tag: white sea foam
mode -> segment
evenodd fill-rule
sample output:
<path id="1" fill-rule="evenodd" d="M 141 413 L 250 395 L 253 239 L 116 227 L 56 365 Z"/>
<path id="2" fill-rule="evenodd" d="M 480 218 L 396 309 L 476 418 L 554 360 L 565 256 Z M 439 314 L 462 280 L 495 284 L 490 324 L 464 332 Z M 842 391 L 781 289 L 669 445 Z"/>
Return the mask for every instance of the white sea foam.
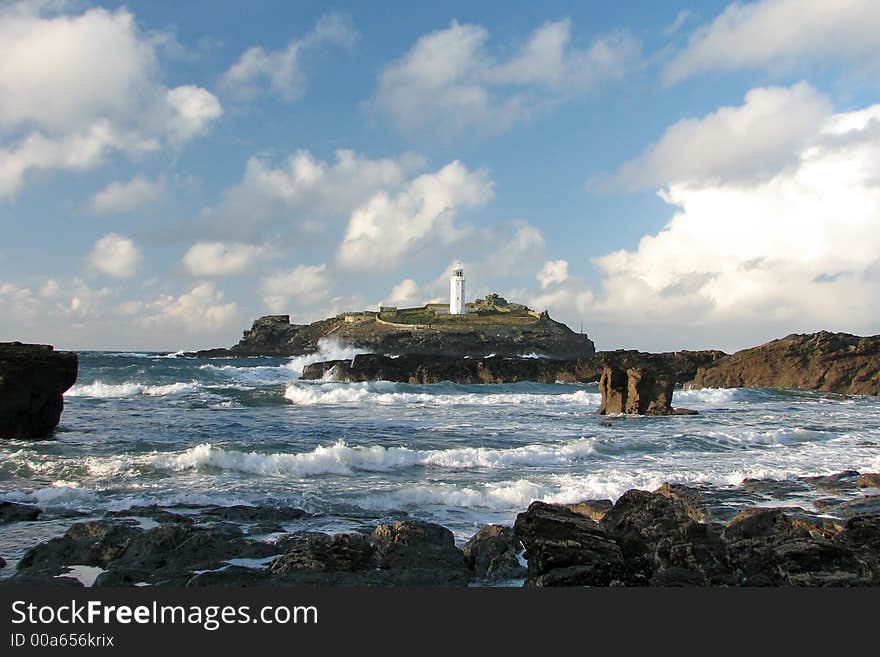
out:
<path id="1" fill-rule="evenodd" d="M 165 396 L 195 392 L 202 387 L 196 380 L 189 382 L 180 382 L 163 385 L 148 385 L 136 382 L 128 382 L 117 384 L 105 383 L 96 379 L 92 384 L 76 384 L 66 392 L 64 396 L 75 397 L 106 398 L 121 398 L 134 397 L 142 395 L 151 396 Z"/>
<path id="2" fill-rule="evenodd" d="M 296 405 L 310 406 L 315 405 L 352 404 L 368 403 L 386 405 L 409 404 L 428 404 L 438 406 L 473 405 L 477 406 L 508 405 L 561 405 L 570 404 L 587 407 L 598 406 L 601 401 L 601 395 L 581 390 L 572 393 L 552 394 L 512 393 L 473 393 L 451 394 L 400 392 L 378 392 L 372 384 L 307 384 L 295 383 L 288 386 L 285 392 L 285 398 Z"/>
<path id="3" fill-rule="evenodd" d="M 236 381 L 254 384 L 271 384 L 289 382 L 300 378 L 305 367 L 313 363 L 331 360 L 352 360 L 357 354 L 369 353 L 364 350 L 346 346 L 334 340 L 326 338 L 319 341 L 318 346 L 318 351 L 312 354 L 290 358 L 284 363 L 280 365 L 259 365 L 249 366 L 202 364 L 198 369 L 227 377 Z"/>
<path id="4" fill-rule="evenodd" d="M 675 390 L 673 394 L 673 405 L 683 402 L 690 403 L 700 403 L 714 406 L 726 404 L 741 399 L 742 391 L 738 389 L 706 388 L 705 389 L 687 390 Z"/>
<path id="5" fill-rule="evenodd" d="M 44 507 L 49 506 L 71 506 L 77 508 L 83 506 L 91 506 L 98 499 L 94 490 L 83 488 L 76 482 L 60 480 L 55 482 L 52 486 L 21 491 L 10 491 L 2 497 L 7 501 L 34 504 Z"/>
<path id="6" fill-rule="evenodd" d="M 319 446 L 310 452 L 298 453 L 274 453 L 244 452 L 224 449 L 205 443 L 179 453 L 157 454 L 150 458 L 150 465 L 161 469 L 180 470 L 208 467 L 254 474 L 302 477 L 330 474 L 346 475 L 359 471 L 381 472 L 417 466 L 453 469 L 484 468 L 502 468 L 512 466 L 538 466 L 568 464 L 590 457 L 595 452 L 593 439 L 583 439 L 560 443 L 548 443 L 501 449 L 474 447 L 454 448 L 443 450 L 415 450 L 403 447 L 384 447 L 379 445 L 350 446 L 341 441 L 329 446 Z"/>

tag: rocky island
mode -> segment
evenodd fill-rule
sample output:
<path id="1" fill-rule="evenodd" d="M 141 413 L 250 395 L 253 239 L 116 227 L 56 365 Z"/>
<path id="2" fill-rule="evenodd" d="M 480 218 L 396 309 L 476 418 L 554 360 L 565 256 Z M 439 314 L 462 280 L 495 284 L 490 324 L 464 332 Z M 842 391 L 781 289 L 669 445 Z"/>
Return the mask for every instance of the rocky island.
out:
<path id="1" fill-rule="evenodd" d="M 589 357 L 595 353 L 595 346 L 587 335 L 576 333 L 564 324 L 551 319 L 547 313 L 538 313 L 520 304 L 511 303 L 496 294 L 467 304 L 467 314 L 449 314 L 447 304 L 428 304 L 424 307 L 401 309 L 383 306 L 379 311 L 362 311 L 345 313 L 309 324 L 291 324 L 289 315 L 269 315 L 257 319 L 250 330 L 245 331 L 240 342 L 232 347 L 199 351 L 194 354 L 200 357 L 239 356 L 298 356 L 318 352 L 320 340 L 332 339 L 343 345 L 383 354 L 402 355 L 465 357 L 540 355 L 556 359 L 569 359 Z"/>

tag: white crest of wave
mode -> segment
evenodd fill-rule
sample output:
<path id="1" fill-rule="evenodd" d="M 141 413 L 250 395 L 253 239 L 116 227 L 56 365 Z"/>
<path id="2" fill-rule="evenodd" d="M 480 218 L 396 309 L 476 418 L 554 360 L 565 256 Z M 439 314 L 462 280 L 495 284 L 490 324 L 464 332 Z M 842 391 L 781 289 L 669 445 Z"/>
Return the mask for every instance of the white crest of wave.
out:
<path id="1" fill-rule="evenodd" d="M 303 356 L 293 357 L 283 366 L 297 373 L 297 379 L 301 376 L 305 367 L 313 363 L 334 360 L 353 360 L 356 355 L 370 353 L 366 350 L 342 344 L 339 341 L 332 338 L 322 338 L 318 343 L 318 351 L 312 354 L 308 354 Z"/>
<path id="2" fill-rule="evenodd" d="M 181 382 L 163 385 L 150 385 L 134 382 L 127 382 L 119 384 L 110 384 L 97 380 L 90 384 L 76 384 L 66 392 L 64 396 L 75 397 L 106 398 L 120 398 L 133 397 L 141 395 L 152 396 L 164 396 L 194 392 L 200 389 L 200 383 L 193 381 L 187 383 Z"/>
<path id="3" fill-rule="evenodd" d="M 155 467 L 179 471 L 205 467 L 262 475 L 290 476 L 301 477 L 331 474 L 347 475 L 359 471 L 380 472 L 416 466 L 455 469 L 464 469 L 476 467 L 497 468 L 512 466 L 537 466 L 569 463 L 593 455 L 594 445 L 591 439 L 582 438 L 571 442 L 528 445 L 520 447 L 501 449 L 479 448 L 456 448 L 444 450 L 415 450 L 403 447 L 384 447 L 379 445 L 350 446 L 341 441 L 329 446 L 319 446 L 310 452 L 269 454 L 228 450 L 205 443 L 181 452 L 172 454 L 158 454 L 151 457 L 151 464 Z"/>
<path id="4" fill-rule="evenodd" d="M 716 388 L 703 388 L 705 389 L 683 390 L 675 390 L 673 394 L 673 404 L 678 404 L 679 402 L 696 403 L 703 403 L 709 405 L 718 405 L 738 400 L 740 396 L 740 390 L 734 388 L 730 389 Z"/>
<path id="5" fill-rule="evenodd" d="M 387 382 L 375 382 L 370 384 L 303 384 L 295 383 L 286 387 L 285 396 L 292 404 L 305 406 L 318 405 L 351 404 L 366 402 L 384 405 L 411 404 L 428 404 L 438 406 L 471 405 L 541 405 L 572 404 L 584 406 L 597 406 L 601 401 L 601 395 L 581 390 L 572 393 L 552 394 L 517 393 L 478 393 L 444 394 L 401 392 L 387 392 L 377 388 L 376 384 L 394 385 Z"/>
<path id="6" fill-rule="evenodd" d="M 358 354 L 370 353 L 364 350 L 344 345 L 337 340 L 330 338 L 322 338 L 318 343 L 318 350 L 314 353 L 290 358 L 283 365 L 259 365 L 249 366 L 204 364 L 198 368 L 204 371 L 213 372 L 240 382 L 253 383 L 282 383 L 298 380 L 302 375 L 304 368 L 313 363 L 331 360 L 351 360 Z"/>

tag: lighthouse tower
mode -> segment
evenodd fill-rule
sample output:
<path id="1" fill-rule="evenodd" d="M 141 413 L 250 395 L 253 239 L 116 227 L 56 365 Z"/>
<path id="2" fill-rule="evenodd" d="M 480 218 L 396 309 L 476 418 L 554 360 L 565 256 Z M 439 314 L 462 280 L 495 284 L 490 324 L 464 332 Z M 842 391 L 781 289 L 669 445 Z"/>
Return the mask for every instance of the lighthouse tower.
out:
<path id="1" fill-rule="evenodd" d="M 455 263 L 450 280 L 450 295 L 449 314 L 466 314 L 465 297 L 465 280 L 463 276 L 463 269 L 460 261 Z"/>

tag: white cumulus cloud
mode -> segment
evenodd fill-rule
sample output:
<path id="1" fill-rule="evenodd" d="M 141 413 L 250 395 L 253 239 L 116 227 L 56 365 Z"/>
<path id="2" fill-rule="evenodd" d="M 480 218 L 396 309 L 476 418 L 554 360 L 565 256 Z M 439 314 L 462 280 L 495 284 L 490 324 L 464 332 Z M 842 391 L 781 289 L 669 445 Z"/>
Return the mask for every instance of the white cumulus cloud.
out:
<path id="1" fill-rule="evenodd" d="M 800 83 L 790 87 L 764 87 L 749 90 L 742 105 L 721 108 L 701 118 L 686 118 L 669 127 L 659 141 L 651 145 L 636 159 L 622 166 L 615 177 L 615 181 L 626 187 L 659 186 L 671 180 L 697 182 L 754 180 L 776 172 L 788 165 L 797 164 L 802 148 L 813 138 L 832 112 L 831 100 L 806 83 Z"/>
<path id="2" fill-rule="evenodd" d="M 288 305 L 291 300 L 307 305 L 325 299 L 329 293 L 332 282 L 328 273 L 326 264 L 311 266 L 301 265 L 289 270 L 278 271 L 263 278 L 261 286 L 264 302 L 273 312 L 282 312 L 288 309 Z"/>
<path id="3" fill-rule="evenodd" d="M 704 179 L 687 169 L 672 168 L 661 197 L 677 210 L 670 222 L 657 234 L 644 236 L 635 249 L 612 252 L 596 260 L 604 288 L 593 309 L 605 318 L 626 325 L 713 326 L 737 346 L 784 331 L 828 329 L 877 332 L 880 297 L 880 104 L 856 111 L 833 114 L 820 123 L 810 137 L 791 141 L 792 157 L 776 159 L 777 169 L 752 179 Z M 790 120 L 784 103 L 778 115 L 766 114 L 754 128 L 759 135 Z M 690 151 L 686 131 L 680 135 L 684 158 Z M 702 122 L 692 124 L 698 135 L 707 128 Z M 721 123 L 715 127 L 723 134 L 726 129 Z"/>
<path id="4" fill-rule="evenodd" d="M 260 46 L 248 48 L 223 76 L 222 86 L 240 97 L 249 98 L 266 91 L 271 91 L 290 101 L 300 98 L 305 90 L 307 79 L 303 61 L 311 51 L 323 46 L 339 46 L 351 49 L 358 35 L 350 19 L 342 14 L 334 13 L 321 17 L 313 30 L 301 38 L 292 39 L 285 48 L 269 51 Z"/>
<path id="5" fill-rule="evenodd" d="M 162 83 L 157 55 L 158 39 L 141 31 L 129 10 L 93 8 L 73 12 L 74 5 L 24 2 L 0 6 L 0 41 L 3 45 L 3 55 L 0 59 L 0 196 L 13 196 L 34 173 L 53 170 L 82 171 L 100 167 L 112 153 L 134 156 L 194 137 L 202 132 L 222 112 L 218 101 L 209 91 L 189 85 L 169 90 Z"/>
<path id="6" fill-rule="evenodd" d="M 200 242 L 193 245 L 186 253 L 183 258 L 184 267 L 191 275 L 201 277 L 234 275 L 244 272 L 256 264 L 262 259 L 273 257 L 275 254 L 273 249 L 267 246 L 236 243 L 229 244 L 220 242 Z"/>
<path id="7" fill-rule="evenodd" d="M 166 91 L 166 100 L 172 111 L 168 126 L 174 140 L 182 142 L 190 139 L 205 132 L 210 124 L 222 115 L 223 111 L 219 100 L 212 94 L 203 88 L 191 85 L 183 85 Z"/>
<path id="8" fill-rule="evenodd" d="M 94 195 L 91 202 L 91 210 L 97 214 L 113 214 L 130 212 L 160 200 L 164 193 L 164 183 L 162 179 L 152 180 L 142 175 L 137 175 L 129 181 L 114 181 Z"/>
<path id="9" fill-rule="evenodd" d="M 551 260 L 546 262 L 536 276 L 542 289 L 565 282 L 568 278 L 568 262 L 565 260 Z"/>
<path id="10" fill-rule="evenodd" d="M 636 65 L 640 54 L 639 42 L 626 31 L 599 35 L 583 47 L 574 46 L 569 19 L 544 23 L 534 30 L 513 55 L 503 60 L 496 59 L 488 47 L 489 33 L 484 26 L 452 22 L 449 27 L 421 36 L 408 52 L 385 68 L 380 76 L 377 91 L 369 104 L 372 109 L 389 117 L 402 132 L 409 134 L 419 134 L 425 131 L 459 134 L 466 131 L 493 134 L 501 133 L 548 104 L 590 92 L 603 83 L 621 78 Z"/>
<path id="11" fill-rule="evenodd" d="M 344 238 L 337 252 L 337 259 L 341 266 L 352 269 L 387 269 L 406 257 L 414 257 L 429 242 L 450 243 L 460 237 L 453 221 L 459 209 L 479 206 L 488 202 L 493 197 L 493 184 L 485 170 L 471 171 L 459 161 L 453 161 L 434 173 L 420 175 L 407 184 L 403 190 L 393 195 L 382 190 L 352 212 Z"/>
<path id="12" fill-rule="evenodd" d="M 142 253 L 132 240 L 114 233 L 109 233 L 95 242 L 94 246 L 88 256 L 88 262 L 93 268 L 102 273 L 115 278 L 127 278 L 133 276 L 137 271 L 142 260 Z"/>
<path id="13" fill-rule="evenodd" d="M 833 61 L 867 61 L 880 56 L 880 13 L 875 0 L 763 0 L 749 3 L 733 2 L 711 22 L 698 28 L 691 36 L 686 46 L 670 60 L 663 71 L 667 82 L 676 82 L 695 75 L 710 72 L 762 68 L 784 70 Z"/>

